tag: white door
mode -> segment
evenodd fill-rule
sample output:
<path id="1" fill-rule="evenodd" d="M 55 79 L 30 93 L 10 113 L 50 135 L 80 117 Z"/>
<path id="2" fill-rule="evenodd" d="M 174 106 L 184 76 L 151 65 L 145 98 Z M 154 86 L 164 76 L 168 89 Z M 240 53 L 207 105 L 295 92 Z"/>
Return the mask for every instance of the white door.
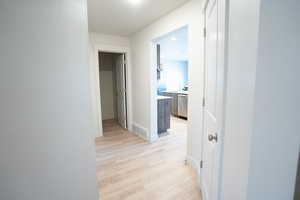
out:
<path id="1" fill-rule="evenodd" d="M 205 95 L 204 114 L 204 124 L 203 129 L 204 133 L 202 149 L 202 157 L 203 165 L 201 171 L 201 183 L 204 200 L 217 200 L 218 192 L 219 169 L 221 136 L 220 135 L 222 130 L 223 100 L 224 78 L 224 72 L 223 51 L 224 53 L 223 44 L 223 19 L 219 16 L 224 12 L 221 12 L 222 0 L 209 0 L 206 8 L 205 15 L 206 19 L 205 54 L 205 87 L 204 91 Z"/>
<path id="2" fill-rule="evenodd" d="M 123 53 L 122 55 L 118 55 L 116 61 L 116 83 L 117 109 L 117 113 L 118 121 L 121 126 L 126 129 L 127 127 L 127 122 L 126 95 L 126 71 L 125 56 Z"/>

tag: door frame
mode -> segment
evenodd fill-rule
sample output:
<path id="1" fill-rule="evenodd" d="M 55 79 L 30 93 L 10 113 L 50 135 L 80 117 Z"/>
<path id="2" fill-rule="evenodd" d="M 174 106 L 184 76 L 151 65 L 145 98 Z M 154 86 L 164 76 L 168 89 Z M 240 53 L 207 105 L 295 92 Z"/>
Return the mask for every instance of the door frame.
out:
<path id="1" fill-rule="evenodd" d="M 93 108 L 96 109 L 96 120 L 97 120 L 96 124 L 98 127 L 98 133 L 96 137 L 103 136 L 102 116 L 101 103 L 101 98 L 100 79 L 99 64 L 99 60 L 98 53 L 101 52 L 115 53 L 124 54 L 126 59 L 125 61 L 126 69 L 126 84 L 127 88 L 126 93 L 126 97 L 127 119 L 127 130 L 132 131 L 132 94 L 131 85 L 132 87 L 131 70 L 132 69 L 131 62 L 131 53 L 129 47 L 111 45 L 101 44 L 94 44 L 92 51 L 92 63 L 90 63 L 90 74 L 92 93 L 93 94 L 92 99 Z"/>
<path id="2" fill-rule="evenodd" d="M 221 188 L 222 171 L 223 163 L 224 140 L 225 136 L 225 115 L 226 111 L 225 107 L 226 103 L 227 74 L 228 68 L 227 62 L 228 42 L 228 29 L 229 15 L 228 17 L 229 9 L 229 4 L 228 0 L 209 0 L 205 0 L 205 2 L 202 10 L 203 18 L 203 30 L 206 30 L 206 16 L 207 8 L 209 1 L 214 1 L 215 4 L 218 1 L 219 5 L 218 10 L 218 20 L 221 24 L 218 23 L 218 27 L 221 31 L 221 36 L 223 39 L 220 43 L 220 49 L 218 49 L 218 53 L 220 53 L 222 57 L 221 57 L 220 61 L 223 66 L 223 78 L 222 99 L 221 103 L 222 107 L 222 111 L 220 122 L 220 130 L 218 134 L 218 139 L 219 143 L 216 151 L 217 151 L 216 155 L 217 171 L 216 179 L 217 183 L 217 195 L 215 200 L 220 200 L 222 191 Z M 205 92 L 206 88 L 206 48 L 207 44 L 205 35 L 203 35 L 204 40 L 203 45 L 203 65 L 204 69 L 203 78 L 203 100 L 205 101 L 206 96 Z M 203 144 L 207 138 L 204 138 L 205 124 L 204 126 L 205 120 L 205 109 L 202 109 L 202 140 L 201 153 L 203 158 L 204 149 Z M 202 193 L 202 199 L 207 200 L 205 192 L 205 187 L 207 186 L 202 185 L 202 170 L 200 167 L 200 186 Z M 205 163 L 202 164 L 205 165 Z"/>
<path id="3" fill-rule="evenodd" d="M 156 50 L 157 40 L 162 37 L 178 30 L 183 28 L 187 28 L 188 32 L 188 39 L 187 41 L 189 45 L 189 37 L 190 25 L 185 23 L 180 25 L 175 27 L 175 28 L 162 33 L 151 40 L 149 44 L 150 52 L 150 71 L 149 76 L 150 74 L 150 110 L 151 112 L 149 113 L 150 117 L 150 131 L 149 135 L 147 139 L 151 142 L 154 142 L 159 139 L 158 134 L 158 126 L 157 119 L 158 115 L 157 110 L 157 52 Z M 188 74 L 188 80 L 190 80 L 189 73 Z"/>

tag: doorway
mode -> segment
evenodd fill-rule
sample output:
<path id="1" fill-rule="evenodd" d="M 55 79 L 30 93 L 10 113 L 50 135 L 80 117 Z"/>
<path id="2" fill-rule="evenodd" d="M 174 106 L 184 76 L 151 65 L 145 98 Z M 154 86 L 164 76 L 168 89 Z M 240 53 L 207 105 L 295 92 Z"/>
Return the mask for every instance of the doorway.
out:
<path id="1" fill-rule="evenodd" d="M 119 134 L 124 132 L 128 128 L 127 111 L 127 100 L 126 93 L 127 89 L 126 72 L 126 55 L 121 53 L 115 53 L 98 51 L 99 66 L 99 70 L 100 94 L 101 114 L 103 131 L 103 135 L 106 136 L 114 134 Z"/>
<path id="2" fill-rule="evenodd" d="M 188 111 L 188 68 L 189 64 L 188 59 L 188 27 L 184 26 L 158 38 L 153 41 L 154 43 L 156 62 L 156 84 L 155 91 L 156 89 L 157 110 L 156 119 L 157 125 L 157 133 L 158 138 L 171 134 L 178 133 L 185 134 L 185 140 L 187 137 Z"/>

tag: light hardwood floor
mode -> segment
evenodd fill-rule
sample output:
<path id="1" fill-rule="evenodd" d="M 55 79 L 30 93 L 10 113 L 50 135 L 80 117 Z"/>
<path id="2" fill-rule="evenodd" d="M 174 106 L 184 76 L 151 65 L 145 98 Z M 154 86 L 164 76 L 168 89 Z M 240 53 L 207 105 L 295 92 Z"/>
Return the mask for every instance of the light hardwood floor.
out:
<path id="1" fill-rule="evenodd" d="M 100 200 L 201 200 L 201 195 L 197 183 L 195 170 L 184 163 L 186 153 L 187 127 L 185 121 L 177 118 L 172 118 L 170 134 L 161 138 L 156 142 L 151 144 L 123 129 L 114 121 L 105 121 L 103 125 L 104 131 L 104 137 L 96 138 L 97 164 L 97 173 L 100 196 Z"/>
<path id="2" fill-rule="evenodd" d="M 122 134 L 126 134 L 128 132 L 120 126 L 116 120 L 106 120 L 104 121 L 103 122 L 103 133 L 104 137 L 115 136 Z M 101 141 L 101 138 L 100 139 Z"/>

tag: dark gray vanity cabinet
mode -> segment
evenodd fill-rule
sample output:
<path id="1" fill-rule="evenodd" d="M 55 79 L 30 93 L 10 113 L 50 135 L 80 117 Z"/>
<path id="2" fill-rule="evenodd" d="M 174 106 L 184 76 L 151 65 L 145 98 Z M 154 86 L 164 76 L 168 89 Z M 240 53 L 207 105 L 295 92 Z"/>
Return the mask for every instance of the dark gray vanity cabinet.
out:
<path id="1" fill-rule="evenodd" d="M 168 97 L 160 97 L 160 95 L 157 99 L 157 112 L 158 116 L 157 118 L 158 130 L 158 134 L 164 133 L 167 132 L 168 129 L 170 129 L 171 111 L 172 98 Z"/>
<path id="2" fill-rule="evenodd" d="M 174 116 L 178 116 L 178 94 L 175 92 L 162 92 L 163 97 L 164 96 L 167 96 L 172 98 L 171 105 L 171 114 Z"/>

